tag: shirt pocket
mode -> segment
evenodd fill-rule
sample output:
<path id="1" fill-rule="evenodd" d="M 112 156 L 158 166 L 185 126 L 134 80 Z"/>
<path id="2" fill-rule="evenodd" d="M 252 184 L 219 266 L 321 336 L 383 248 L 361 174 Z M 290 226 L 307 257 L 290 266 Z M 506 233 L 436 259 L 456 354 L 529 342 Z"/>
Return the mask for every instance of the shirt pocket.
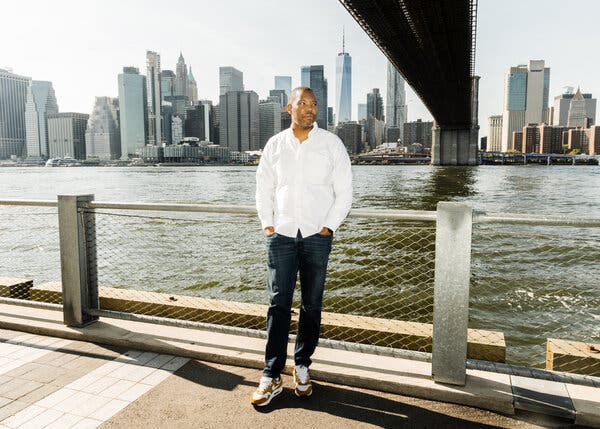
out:
<path id="1" fill-rule="evenodd" d="M 333 166 L 327 153 L 321 152 L 309 152 L 306 157 L 305 171 L 306 173 L 305 178 L 308 183 L 315 184 L 329 184 L 331 181 Z"/>

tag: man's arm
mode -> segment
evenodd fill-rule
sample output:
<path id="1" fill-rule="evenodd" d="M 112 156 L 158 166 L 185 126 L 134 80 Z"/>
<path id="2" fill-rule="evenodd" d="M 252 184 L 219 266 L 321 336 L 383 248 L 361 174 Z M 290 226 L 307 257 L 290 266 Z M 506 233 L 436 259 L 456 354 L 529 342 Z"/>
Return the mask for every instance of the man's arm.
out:
<path id="1" fill-rule="evenodd" d="M 335 231 L 340 225 L 346 217 L 352 205 L 352 176 L 350 159 L 342 142 L 338 140 L 338 143 L 335 148 L 334 153 L 333 184 L 335 199 L 334 203 L 328 213 L 323 227 Z"/>
<path id="2" fill-rule="evenodd" d="M 274 231 L 274 222 L 273 215 L 274 203 L 275 177 L 270 155 L 271 142 L 270 141 L 265 145 L 256 173 L 256 191 L 255 196 L 257 212 L 263 229 L 267 235 L 271 235 Z"/>

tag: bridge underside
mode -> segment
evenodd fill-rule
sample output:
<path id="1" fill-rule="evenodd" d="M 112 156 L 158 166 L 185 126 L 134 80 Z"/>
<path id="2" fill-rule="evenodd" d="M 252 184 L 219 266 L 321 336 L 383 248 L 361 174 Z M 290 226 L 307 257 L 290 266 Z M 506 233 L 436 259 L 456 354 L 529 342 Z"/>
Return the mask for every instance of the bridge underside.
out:
<path id="1" fill-rule="evenodd" d="M 478 133 L 477 116 L 477 79 L 473 79 L 475 51 L 476 7 L 477 0 L 339 0 L 403 76 L 408 84 L 414 89 L 435 119 L 432 147 L 432 163 L 444 165 L 471 165 L 476 163 Z"/>

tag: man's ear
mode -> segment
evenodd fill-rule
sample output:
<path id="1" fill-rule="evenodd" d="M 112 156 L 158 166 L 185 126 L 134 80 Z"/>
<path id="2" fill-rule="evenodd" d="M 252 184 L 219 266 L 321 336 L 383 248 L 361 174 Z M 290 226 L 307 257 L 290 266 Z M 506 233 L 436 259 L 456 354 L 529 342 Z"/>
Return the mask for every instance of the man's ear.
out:
<path id="1" fill-rule="evenodd" d="M 286 106 L 286 110 L 291 116 L 292 111 L 292 107 L 291 103 L 288 103 Z"/>

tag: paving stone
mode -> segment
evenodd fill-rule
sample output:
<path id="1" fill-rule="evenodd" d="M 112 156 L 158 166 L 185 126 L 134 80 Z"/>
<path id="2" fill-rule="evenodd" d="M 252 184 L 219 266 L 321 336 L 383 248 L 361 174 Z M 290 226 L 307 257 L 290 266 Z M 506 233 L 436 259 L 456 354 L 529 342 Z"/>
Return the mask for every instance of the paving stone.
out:
<path id="1" fill-rule="evenodd" d="M 10 378 L 12 379 L 1 385 L 0 386 L 0 396 L 5 396 L 5 392 L 6 393 L 18 387 L 22 382 L 21 380 L 13 378 Z"/>
<path id="2" fill-rule="evenodd" d="M 21 425 L 19 429 L 36 429 L 45 427 L 50 424 L 54 422 L 64 414 L 59 411 L 51 409 L 47 409 L 36 416 L 32 419 L 25 423 L 26 424 Z"/>
<path id="3" fill-rule="evenodd" d="M 44 384 L 33 381 L 25 380 L 19 380 L 20 382 L 19 386 L 12 390 L 4 393 L 5 394 L 1 395 L 7 398 L 16 400 L 41 387 Z"/>
<path id="4" fill-rule="evenodd" d="M 78 416 L 71 414 L 63 414 L 62 416 L 49 425 L 43 429 L 62 429 L 74 427 L 80 421 L 84 419 L 80 416 Z"/>
<path id="5" fill-rule="evenodd" d="M 5 419 L 15 414 L 30 405 L 20 401 L 12 401 L 0 409 L 0 422 Z"/>
<path id="6" fill-rule="evenodd" d="M 62 367 L 73 360 L 78 358 L 80 356 L 76 353 L 64 352 L 54 353 L 50 355 L 48 360 L 42 362 L 58 367 Z"/>
<path id="7" fill-rule="evenodd" d="M 60 387 L 55 386 L 50 384 L 45 384 L 18 399 L 29 404 L 32 404 L 42 399 L 58 390 Z"/>
<path id="8" fill-rule="evenodd" d="M 45 408 L 40 406 L 33 405 L 27 407 L 16 413 L 8 419 L 2 421 L 3 425 L 13 428 L 20 428 L 22 425 L 31 420 L 46 410 Z"/>
<path id="9" fill-rule="evenodd" d="M 41 383 L 49 383 L 56 379 L 58 375 L 62 374 L 62 371 L 58 368 L 48 365 L 39 365 L 38 363 L 38 367 L 20 376 L 20 378 L 27 380 L 34 381 Z"/>
<path id="10" fill-rule="evenodd" d="M 22 365 L 6 373 L 5 374 L 5 375 L 13 377 L 20 377 L 25 374 L 29 372 L 43 367 L 43 366 L 34 362 L 30 362 L 28 363 L 22 364 Z"/>

